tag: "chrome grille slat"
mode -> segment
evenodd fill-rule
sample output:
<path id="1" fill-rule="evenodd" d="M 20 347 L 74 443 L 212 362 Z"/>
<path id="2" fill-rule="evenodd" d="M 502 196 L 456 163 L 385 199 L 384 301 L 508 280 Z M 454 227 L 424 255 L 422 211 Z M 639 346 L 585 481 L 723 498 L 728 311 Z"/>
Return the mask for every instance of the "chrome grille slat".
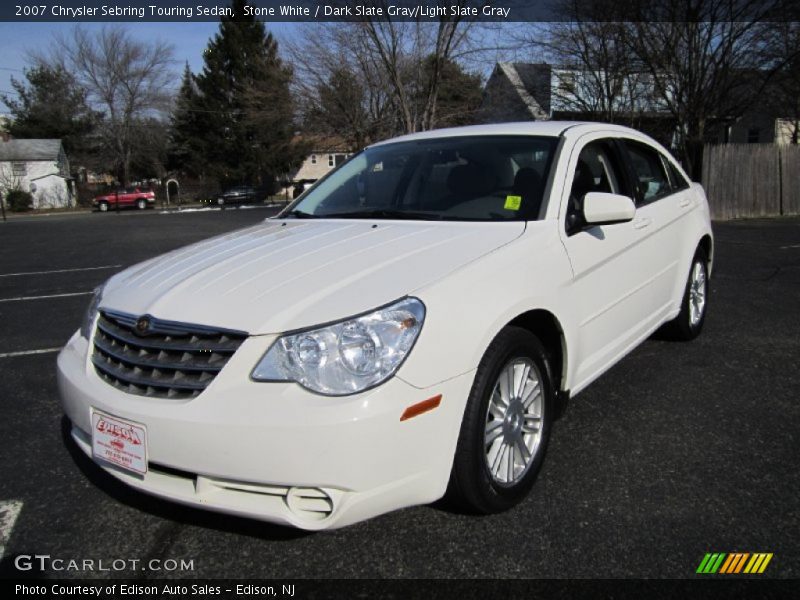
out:
<path id="1" fill-rule="evenodd" d="M 137 316 L 103 310 L 99 315 L 94 337 L 92 361 L 99 376 L 109 384 L 128 393 L 146 396 L 175 399 L 190 399 L 200 394 L 221 370 L 247 336 L 245 332 L 217 329 L 196 325 L 159 320 L 148 316 L 151 325 L 143 335 L 136 332 Z"/>
<path id="2" fill-rule="evenodd" d="M 96 350 L 119 361 L 128 363 L 132 365 L 139 366 L 173 370 L 212 371 L 219 372 L 227 360 L 210 363 L 205 364 L 188 362 L 184 361 L 180 362 L 161 362 L 163 351 L 156 353 L 147 352 L 151 356 L 155 356 L 155 358 L 147 358 L 143 360 L 140 355 L 138 356 L 130 352 L 118 351 L 108 345 L 107 338 L 98 332 L 95 337 L 94 343 Z M 132 344 L 126 344 L 127 347 Z"/>
<path id="3" fill-rule="evenodd" d="M 215 352 L 234 353 L 242 340 L 230 339 L 228 334 L 220 336 L 220 340 L 216 342 L 209 339 L 202 339 L 202 345 L 182 343 L 178 341 L 163 338 L 159 339 L 149 336 L 148 346 L 154 348 L 178 351 L 199 351 L 200 349 Z M 143 338 L 137 336 L 131 332 L 135 325 L 135 321 L 124 329 L 108 321 L 98 320 L 98 328 L 109 335 L 130 344 L 140 345 Z"/>

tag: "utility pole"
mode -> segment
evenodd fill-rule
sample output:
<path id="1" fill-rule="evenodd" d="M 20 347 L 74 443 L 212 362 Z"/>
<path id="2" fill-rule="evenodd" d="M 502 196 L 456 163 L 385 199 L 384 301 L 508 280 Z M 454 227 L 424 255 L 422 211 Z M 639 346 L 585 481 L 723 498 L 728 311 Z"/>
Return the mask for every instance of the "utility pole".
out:
<path id="1" fill-rule="evenodd" d="M 7 221 L 5 208 L 5 199 L 4 199 L 2 194 L 0 194 L 0 210 L 2 213 L 2 217 L 4 222 L 6 222 Z"/>

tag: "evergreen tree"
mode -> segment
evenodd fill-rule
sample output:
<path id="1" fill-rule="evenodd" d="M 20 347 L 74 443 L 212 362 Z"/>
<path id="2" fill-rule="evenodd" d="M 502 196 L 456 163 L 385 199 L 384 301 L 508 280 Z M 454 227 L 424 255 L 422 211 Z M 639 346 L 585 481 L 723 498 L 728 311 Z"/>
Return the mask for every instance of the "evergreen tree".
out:
<path id="1" fill-rule="evenodd" d="M 435 126 L 440 127 L 450 127 L 468 125 L 476 122 L 476 114 L 482 99 L 482 88 L 480 76 L 464 71 L 460 65 L 449 58 L 441 63 L 440 83 L 437 97 Z M 426 76 L 430 77 L 433 61 L 430 57 L 425 66 Z"/>
<path id="2" fill-rule="evenodd" d="M 276 40 L 254 16 L 244 17 L 245 0 L 232 0 L 233 17 L 222 17 L 219 31 L 204 52 L 204 67 L 196 79 L 198 96 L 195 112 L 207 173 L 226 185 L 234 183 L 270 183 L 299 163 L 298 148 L 291 144 L 294 131 L 293 106 L 289 86 L 292 72 L 279 58 Z"/>
<path id="3" fill-rule="evenodd" d="M 376 141 L 389 135 L 381 135 L 380 122 L 373 118 L 368 109 L 367 91 L 355 73 L 345 66 L 341 66 L 333 71 L 327 82 L 321 83 L 317 86 L 317 99 L 308 107 L 305 126 L 310 132 L 339 136 L 352 148 L 362 148 L 372 141 Z"/>
<path id="4" fill-rule="evenodd" d="M 9 109 L 12 116 L 9 132 L 15 138 L 49 138 L 61 139 L 67 154 L 74 164 L 89 153 L 90 136 L 100 115 L 88 108 L 86 91 L 75 83 L 74 79 L 63 67 L 38 64 L 24 71 L 28 83 L 12 78 L 11 83 L 17 98 L 6 94 L 0 95 Z"/>
<path id="5" fill-rule="evenodd" d="M 178 170 L 196 176 L 202 176 L 205 170 L 205 166 L 202 156 L 202 131 L 197 112 L 200 107 L 195 78 L 191 71 L 187 62 L 185 66 L 180 89 L 178 93 L 170 120 L 170 129 L 167 164 L 170 170 Z"/>

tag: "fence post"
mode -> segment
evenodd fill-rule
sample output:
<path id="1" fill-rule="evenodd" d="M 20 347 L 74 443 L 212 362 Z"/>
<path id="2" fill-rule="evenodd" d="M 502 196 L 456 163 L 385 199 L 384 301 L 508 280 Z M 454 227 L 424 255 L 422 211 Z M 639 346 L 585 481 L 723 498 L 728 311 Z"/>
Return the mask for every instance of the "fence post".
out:
<path id="1" fill-rule="evenodd" d="M 782 148 L 778 145 L 778 169 L 779 203 L 779 212 L 780 216 L 784 216 L 784 201 L 783 194 L 784 196 L 783 183 L 783 155 Z"/>

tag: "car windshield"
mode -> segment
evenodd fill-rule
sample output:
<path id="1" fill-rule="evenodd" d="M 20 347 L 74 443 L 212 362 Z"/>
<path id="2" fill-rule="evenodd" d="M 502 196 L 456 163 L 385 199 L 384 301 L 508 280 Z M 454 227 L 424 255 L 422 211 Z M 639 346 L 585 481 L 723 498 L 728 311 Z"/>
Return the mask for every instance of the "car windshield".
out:
<path id="1" fill-rule="evenodd" d="M 355 218 L 486 221 L 532 220 L 539 219 L 546 183 L 557 139 L 552 137 L 508 136 L 473 136 L 431 139 L 386 144 L 369 148 L 353 157 L 307 192 L 282 216 L 300 218 Z"/>

